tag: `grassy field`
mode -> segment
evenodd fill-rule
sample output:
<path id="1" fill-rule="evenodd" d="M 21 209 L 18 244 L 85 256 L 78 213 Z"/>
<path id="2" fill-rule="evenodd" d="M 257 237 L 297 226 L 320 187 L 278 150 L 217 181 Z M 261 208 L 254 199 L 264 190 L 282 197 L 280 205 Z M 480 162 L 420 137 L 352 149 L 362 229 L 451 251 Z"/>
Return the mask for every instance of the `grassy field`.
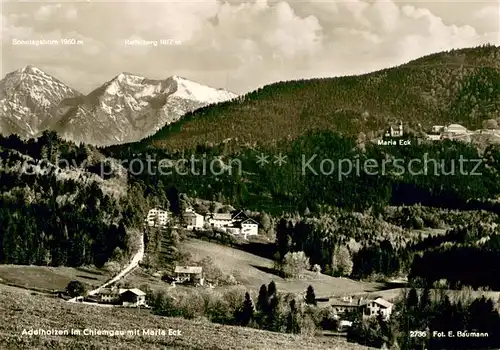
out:
<path id="1" fill-rule="evenodd" d="M 300 293 L 305 291 L 309 285 L 313 286 L 318 297 L 377 291 L 383 288 L 383 284 L 379 283 L 370 283 L 360 282 L 344 278 L 336 278 L 322 274 L 318 275 L 308 271 L 304 273 L 304 278 L 288 280 L 282 278 L 275 274 L 272 261 L 259 256 L 226 246 L 194 239 L 183 242 L 182 249 L 190 252 L 193 260 L 200 260 L 207 256 L 211 257 L 215 265 L 221 269 L 224 273 L 231 274 L 241 283 L 246 287 L 255 291 L 264 283 L 268 284 L 272 280 L 274 280 L 279 290 L 294 293 Z"/>
<path id="2" fill-rule="evenodd" d="M 305 292 L 310 283 L 314 287 L 317 297 L 328 297 L 336 295 L 368 293 L 383 294 L 398 294 L 399 290 L 393 292 L 389 291 L 383 291 L 384 287 L 383 283 L 360 282 L 344 278 L 336 278 L 325 275 L 318 275 L 307 270 L 301 279 L 284 279 L 275 274 L 272 261 L 262 257 L 237 249 L 215 243 L 194 239 L 190 239 L 183 242 L 181 249 L 190 252 L 193 260 L 201 260 L 209 255 L 217 267 L 227 274 L 232 274 L 245 288 L 256 293 L 263 283 L 268 284 L 271 280 L 275 281 L 279 290 L 284 292 L 297 293 Z M 63 290 L 70 280 L 79 280 L 87 284 L 91 287 L 96 287 L 108 280 L 111 276 L 108 272 L 94 268 L 45 267 L 37 266 L 7 265 L 0 265 L 0 284 L 8 284 L 38 291 L 51 292 L 55 290 Z M 169 284 L 148 274 L 139 267 L 120 282 L 139 288 L 144 285 L 148 285 L 152 290 L 166 290 L 170 288 Z"/>
<path id="3" fill-rule="evenodd" d="M 159 317 L 140 310 L 116 308 L 111 309 L 66 302 L 16 288 L 0 285 L 0 348 L 5 350 L 24 349 L 163 349 L 167 348 L 182 349 L 329 349 L 347 350 L 368 349 L 362 345 L 348 343 L 341 339 L 333 337 L 320 337 L 308 338 L 292 335 L 275 333 L 240 327 L 216 325 L 202 320 L 187 321 L 183 319 Z M 31 336 L 22 334 L 23 330 L 54 329 L 68 332 L 72 329 L 87 329 L 97 330 L 116 330 L 121 331 L 138 330 L 137 335 L 121 335 L 117 336 L 99 335 L 75 335 Z M 143 329 L 180 330 L 182 335 L 143 335 Z"/>
<path id="4" fill-rule="evenodd" d="M 94 268 L 47 267 L 39 266 L 7 265 L 0 265 L 0 283 L 13 285 L 30 289 L 36 289 L 45 290 L 49 292 L 53 290 L 63 290 L 71 280 L 79 280 L 91 286 L 99 286 L 112 276 L 105 271 Z"/>

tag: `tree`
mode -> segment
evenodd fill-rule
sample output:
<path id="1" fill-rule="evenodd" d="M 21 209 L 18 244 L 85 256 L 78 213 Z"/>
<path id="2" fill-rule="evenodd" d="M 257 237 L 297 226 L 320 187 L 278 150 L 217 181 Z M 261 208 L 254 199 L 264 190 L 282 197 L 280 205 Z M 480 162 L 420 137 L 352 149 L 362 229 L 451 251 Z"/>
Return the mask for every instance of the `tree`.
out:
<path id="1" fill-rule="evenodd" d="M 318 274 L 318 275 L 321 274 L 321 266 L 319 264 L 315 264 L 312 268 L 312 271 Z"/>
<path id="2" fill-rule="evenodd" d="M 302 252 L 295 252 L 286 254 L 280 268 L 282 273 L 286 277 L 298 277 L 301 271 L 305 269 L 309 269 L 310 265 L 309 260 L 305 254 L 306 253 Z"/>
<path id="3" fill-rule="evenodd" d="M 247 291 L 245 294 L 245 299 L 243 305 L 241 317 L 241 324 L 244 326 L 248 325 L 249 323 L 253 317 L 255 309 L 254 308 L 253 302 L 249 293 Z"/>
<path id="4" fill-rule="evenodd" d="M 295 299 L 292 299 L 289 304 L 290 308 L 290 311 L 287 317 L 287 327 L 286 329 L 288 333 L 292 333 L 296 334 L 300 333 L 299 314 Z"/>
<path id="5" fill-rule="evenodd" d="M 280 303 L 280 298 L 276 294 L 274 297 L 270 298 L 268 309 L 266 322 L 268 329 L 274 331 L 278 330 L 280 326 L 279 323 L 279 319 L 278 310 Z"/>
<path id="6" fill-rule="evenodd" d="M 423 291 L 421 296 L 420 299 L 419 309 L 423 312 L 425 312 L 431 305 L 431 300 L 430 289 L 426 288 Z"/>
<path id="7" fill-rule="evenodd" d="M 274 281 L 271 281 L 268 286 L 267 289 L 268 298 L 271 298 L 275 296 L 277 292 L 277 290 L 276 285 Z"/>
<path id="8" fill-rule="evenodd" d="M 339 276 L 349 276 L 352 272 L 353 266 L 353 262 L 349 251 L 346 246 L 341 245 L 336 247 L 333 254 L 331 268 L 334 275 Z"/>
<path id="9" fill-rule="evenodd" d="M 74 281 L 69 282 L 66 288 L 66 293 L 70 296 L 72 297 L 85 296 L 87 289 L 86 291 L 86 286 L 81 282 L 76 280 L 72 280 Z"/>
<path id="10" fill-rule="evenodd" d="M 279 222 L 277 227 L 276 234 L 276 244 L 278 256 L 278 260 L 283 260 L 286 254 L 290 251 L 291 247 L 291 243 L 292 241 L 290 235 L 290 231 L 291 231 L 289 223 L 286 219 L 282 218 Z"/>
<path id="11" fill-rule="evenodd" d="M 265 312 L 268 308 L 268 293 L 267 288 L 265 284 L 262 284 L 260 288 L 258 297 L 257 306 L 257 310 L 263 312 Z"/>
<path id="12" fill-rule="evenodd" d="M 272 236 L 273 232 L 272 222 L 270 217 L 267 213 L 263 212 L 260 215 L 260 221 L 261 227 L 263 231 L 268 237 Z"/>
<path id="13" fill-rule="evenodd" d="M 407 308 L 412 309 L 416 308 L 418 306 L 419 302 L 418 296 L 417 292 L 415 288 L 412 288 L 409 292 L 409 293 L 406 300 L 406 304 Z"/>
<path id="14" fill-rule="evenodd" d="M 306 294 L 305 300 L 308 305 L 317 305 L 316 297 L 315 295 L 314 288 L 311 286 L 313 285 L 309 285 L 307 289 Z"/>
<path id="15" fill-rule="evenodd" d="M 484 121 L 483 121 L 482 125 L 483 129 L 496 129 L 498 128 L 498 124 L 496 120 L 494 119 L 489 119 Z"/>

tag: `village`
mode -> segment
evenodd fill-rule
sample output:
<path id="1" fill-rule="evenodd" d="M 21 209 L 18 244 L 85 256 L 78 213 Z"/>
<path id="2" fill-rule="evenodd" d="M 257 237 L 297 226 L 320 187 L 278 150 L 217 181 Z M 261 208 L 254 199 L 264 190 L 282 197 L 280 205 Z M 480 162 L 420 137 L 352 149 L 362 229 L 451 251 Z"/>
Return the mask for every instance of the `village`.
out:
<path id="1" fill-rule="evenodd" d="M 259 234 L 259 223 L 246 215 L 243 211 L 236 211 L 232 213 L 209 213 L 205 215 L 198 214 L 193 208 L 186 208 L 180 221 L 176 220 L 169 211 L 161 208 L 151 208 L 144 221 L 145 227 L 163 229 L 174 222 L 182 222 L 182 229 L 195 231 L 211 229 L 220 230 L 229 234 L 245 239 Z M 374 298 L 364 294 L 354 293 L 355 294 L 333 295 L 326 297 L 316 297 L 315 304 L 322 309 L 327 309 L 331 312 L 336 323 L 335 329 L 338 335 L 345 334 L 353 324 L 354 314 L 362 315 L 362 319 L 382 317 L 387 322 L 392 315 L 394 304 L 379 296 Z M 75 297 L 74 302 L 110 307 L 138 308 L 147 309 L 151 308 L 147 303 L 147 293 L 139 288 L 121 288 L 118 282 L 123 276 L 110 283 L 106 284 L 84 296 Z M 177 285 L 181 285 L 186 288 L 216 288 L 209 283 L 205 283 L 204 271 L 202 266 L 188 266 L 176 265 L 173 278 L 166 280 L 172 289 Z M 306 299 L 305 291 L 301 295 Z"/>
<path id="2" fill-rule="evenodd" d="M 233 214 L 227 213 L 210 213 L 205 216 L 198 214 L 191 208 L 187 208 L 183 213 L 180 223 L 184 229 L 191 230 L 216 229 L 229 234 L 242 237 L 244 239 L 250 236 L 258 236 L 258 222 L 248 217 L 243 211 L 239 211 Z M 87 296 L 79 296 L 70 300 L 77 302 L 81 302 L 112 306 L 133 307 L 149 308 L 146 302 L 146 293 L 138 288 L 119 288 L 115 282 L 125 277 L 125 273 L 114 281 L 111 281 L 97 289 L 89 292 Z M 175 277 L 168 279 L 173 287 L 177 284 L 204 287 L 203 271 L 201 266 L 176 266 L 174 271 Z M 144 221 L 145 227 L 164 229 L 169 223 L 174 221 L 172 215 L 167 210 L 160 208 L 150 209 Z M 207 286 L 214 288 L 211 284 Z"/>
<path id="3" fill-rule="evenodd" d="M 216 229 L 246 239 L 250 236 L 258 236 L 259 223 L 255 220 L 249 217 L 241 210 L 234 213 L 207 213 L 205 216 L 195 212 L 193 208 L 186 208 L 182 215 L 181 226 L 186 229 L 191 230 Z M 171 219 L 167 210 L 160 208 L 154 208 L 149 211 L 145 220 L 145 224 L 150 227 L 165 227 Z"/>

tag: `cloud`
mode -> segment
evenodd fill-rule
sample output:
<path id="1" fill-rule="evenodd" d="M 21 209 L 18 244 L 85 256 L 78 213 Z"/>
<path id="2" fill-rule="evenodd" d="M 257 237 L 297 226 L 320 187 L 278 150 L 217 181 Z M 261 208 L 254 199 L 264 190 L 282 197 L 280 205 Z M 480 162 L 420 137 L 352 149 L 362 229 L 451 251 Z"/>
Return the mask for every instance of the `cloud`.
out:
<path id="1" fill-rule="evenodd" d="M 35 20 L 44 21 L 50 19 L 58 10 L 62 8 L 62 4 L 56 4 L 54 5 L 44 5 L 40 7 L 39 8 L 34 14 L 34 16 L 33 16 Z"/>
<path id="2" fill-rule="evenodd" d="M 76 20 L 78 16 L 78 12 L 76 8 L 68 8 L 70 9 L 66 10 L 65 15 L 66 19 L 70 21 L 75 20 Z"/>
<path id="3" fill-rule="evenodd" d="M 427 54 L 448 49 L 474 46 L 489 42 L 500 45 L 500 3 L 396 1 L 379 0 L 375 1 L 351 0 L 322 2 L 314 1 L 229 1 L 205 0 L 196 2 L 159 2 L 155 3 L 123 2 L 40 4 L 29 3 L 4 6 L 4 15 L 8 22 L 1 34 L 9 36 L 44 36 L 57 34 L 82 38 L 86 44 L 81 48 L 69 48 L 63 53 L 50 48 L 42 48 L 37 51 L 10 47 L 4 59 L 4 69 L 11 70 L 28 63 L 38 65 L 49 62 L 58 67 L 59 78 L 72 83 L 77 88 L 88 89 L 89 82 L 97 86 L 122 71 L 132 72 L 154 78 L 164 78 L 175 73 L 217 87 L 224 87 L 237 92 L 245 92 L 274 81 L 313 77 L 361 73 L 403 63 Z M 176 44 L 155 46 L 124 46 L 124 39 L 170 40 Z M 76 71 L 89 73 L 76 75 Z"/>

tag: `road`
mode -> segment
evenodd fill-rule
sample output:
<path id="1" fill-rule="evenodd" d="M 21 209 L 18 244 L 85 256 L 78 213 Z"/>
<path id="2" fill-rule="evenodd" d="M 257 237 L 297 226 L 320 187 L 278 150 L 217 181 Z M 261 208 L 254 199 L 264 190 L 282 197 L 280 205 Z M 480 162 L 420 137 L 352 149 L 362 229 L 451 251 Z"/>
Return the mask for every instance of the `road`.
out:
<path id="1" fill-rule="evenodd" d="M 145 249 L 144 244 L 144 234 L 141 234 L 139 240 L 139 248 L 135 255 L 132 258 L 128 265 L 123 269 L 115 276 L 111 279 L 99 287 L 95 289 L 88 292 L 90 296 L 97 294 L 100 290 L 109 286 L 117 282 L 126 276 L 134 269 L 138 266 L 139 262 L 143 260 L 144 256 Z M 76 302 L 77 297 L 74 298 L 70 299 L 69 298 L 68 302 Z"/>

